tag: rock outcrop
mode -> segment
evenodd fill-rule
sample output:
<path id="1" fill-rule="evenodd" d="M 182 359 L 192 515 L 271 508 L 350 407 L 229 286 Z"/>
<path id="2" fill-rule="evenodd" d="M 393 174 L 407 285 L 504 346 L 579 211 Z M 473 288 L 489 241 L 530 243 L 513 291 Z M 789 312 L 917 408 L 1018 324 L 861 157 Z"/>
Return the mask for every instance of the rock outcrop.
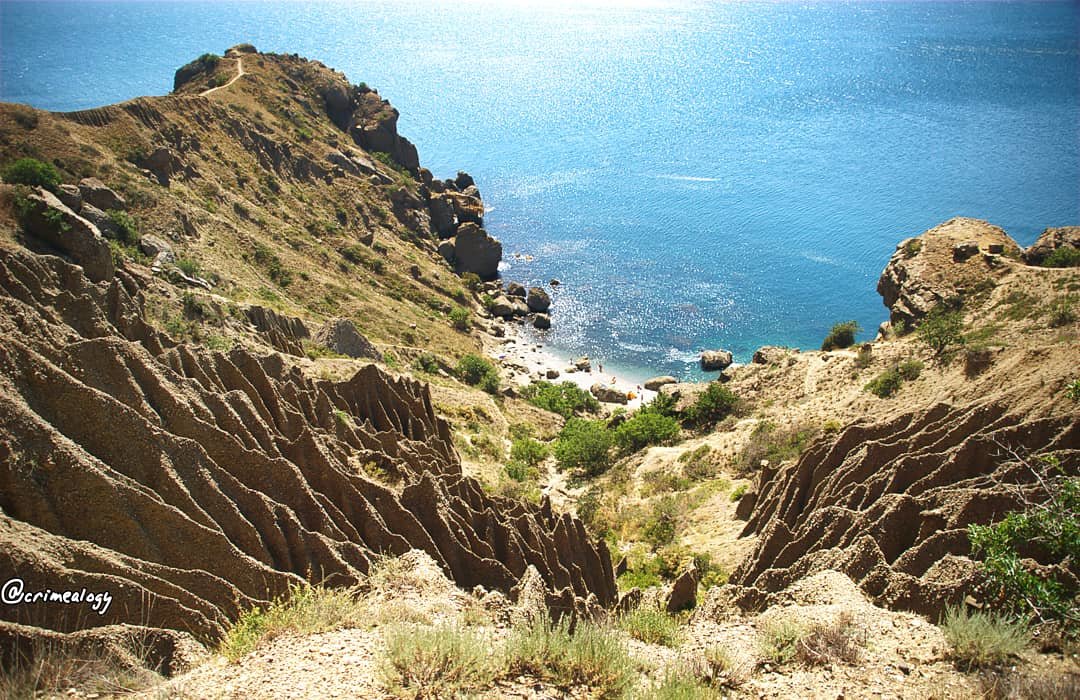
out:
<path id="1" fill-rule="evenodd" d="M 0 249 L 0 579 L 22 578 L 27 589 L 110 591 L 114 601 L 105 613 L 73 614 L 69 606 L 2 606 L 0 616 L 8 622 L 61 631 L 120 623 L 187 631 L 204 640 L 214 639 L 241 609 L 277 596 L 304 579 L 340 586 L 357 582 L 377 554 L 400 554 L 415 548 L 427 552 L 458 585 L 510 591 L 531 565 L 543 580 L 549 605 L 559 613 L 584 606 L 587 599 L 609 607 L 617 598 L 607 547 L 587 535 L 579 521 L 549 508 L 486 495 L 475 481 L 462 475 L 447 424 L 435 416 L 427 387 L 410 380 L 393 378 L 370 364 L 345 382 L 312 381 L 279 354 L 257 355 L 239 347 L 225 354 L 174 342 L 143 321 L 141 281 L 122 269 L 109 281 L 95 285 L 79 268 L 54 257 Z M 265 313 L 248 316 L 284 333 L 289 323 Z"/>
<path id="2" fill-rule="evenodd" d="M 594 383 L 590 388 L 590 393 L 599 401 L 606 403 L 612 403 L 626 405 L 628 401 L 627 395 L 620 389 L 600 383 Z"/>
<path id="3" fill-rule="evenodd" d="M 700 356 L 700 366 L 703 371 L 722 371 L 732 364 L 733 360 L 733 356 L 730 351 L 722 350 L 702 352 Z"/>
<path id="4" fill-rule="evenodd" d="M 502 245 L 498 240 L 492 237 L 475 223 L 467 223 L 460 226 L 455 237 L 455 270 L 460 274 L 471 272 L 476 274 L 483 280 L 491 280 L 498 276 L 498 266 L 502 256 Z"/>
<path id="5" fill-rule="evenodd" d="M 1002 258 L 1019 258 L 1021 248 L 1000 228 L 981 220 L 955 218 L 927 231 L 919 236 L 901 241 L 879 279 L 877 289 L 890 313 L 890 320 L 893 325 L 903 324 L 910 328 L 914 326 L 935 306 L 976 288 L 987 280 L 999 277 L 1008 269 Z"/>
<path id="6" fill-rule="evenodd" d="M 108 243 L 94 224 L 75 213 L 50 192 L 40 189 L 26 197 L 30 206 L 24 217 L 23 224 L 27 233 L 66 255 L 81 266 L 89 278 L 94 281 L 107 281 L 112 279 L 114 274 L 114 264 Z"/>

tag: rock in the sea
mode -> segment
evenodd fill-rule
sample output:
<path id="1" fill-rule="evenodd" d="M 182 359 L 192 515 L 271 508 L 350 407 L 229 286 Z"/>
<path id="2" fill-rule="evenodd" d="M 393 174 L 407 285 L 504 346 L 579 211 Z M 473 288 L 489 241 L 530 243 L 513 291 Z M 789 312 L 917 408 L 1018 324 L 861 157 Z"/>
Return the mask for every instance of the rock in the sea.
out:
<path id="1" fill-rule="evenodd" d="M 528 307 L 524 301 L 517 297 L 511 297 L 509 301 L 511 306 L 511 315 L 518 317 L 522 317 L 527 315 L 529 311 Z"/>
<path id="2" fill-rule="evenodd" d="M 102 210 L 117 209 L 126 209 L 126 202 L 123 197 L 105 185 L 101 180 L 91 177 L 80 180 L 79 187 L 83 202 L 94 206 Z"/>
<path id="3" fill-rule="evenodd" d="M 537 313 L 533 320 L 533 326 L 538 329 L 549 329 L 551 326 L 551 319 L 549 315 L 544 313 Z"/>
<path id="4" fill-rule="evenodd" d="M 455 241 L 455 270 L 460 274 L 467 272 L 473 272 L 484 280 L 494 279 L 498 274 L 498 265 L 502 257 L 502 246 L 500 242 L 474 223 L 466 223 L 459 226 Z"/>
<path id="5" fill-rule="evenodd" d="M 112 280 L 114 273 L 114 263 L 108 243 L 94 224 L 75 213 L 50 192 L 40 189 L 27 196 L 29 206 L 24 225 L 27 233 L 45 242 L 69 256 L 83 268 L 87 277 L 95 282 Z"/>
<path id="6" fill-rule="evenodd" d="M 577 371 L 587 372 L 591 372 L 591 364 L 590 360 L 588 356 L 584 356 L 573 363 L 573 365 Z"/>
<path id="7" fill-rule="evenodd" d="M 549 309 L 551 302 L 550 296 L 542 288 L 536 287 L 532 287 L 528 289 L 526 304 L 531 311 L 538 312 L 545 312 Z"/>
<path id="8" fill-rule="evenodd" d="M 472 176 L 463 171 L 459 171 L 454 181 L 459 190 L 465 191 L 464 190 L 469 187 L 475 186 L 475 182 Z"/>
<path id="9" fill-rule="evenodd" d="M 724 350 L 717 350 L 713 351 L 705 351 L 701 353 L 700 360 L 700 366 L 703 371 L 722 371 L 732 364 L 733 360 L 733 356 L 731 352 Z"/>
<path id="10" fill-rule="evenodd" d="M 355 358 L 368 358 L 381 361 L 382 357 L 374 345 L 361 334 L 351 320 L 342 318 L 336 318 L 328 321 L 314 336 L 315 340 L 335 352 Z"/>
<path id="11" fill-rule="evenodd" d="M 676 383 L 678 381 L 674 376 L 667 375 L 649 378 L 643 385 L 645 389 L 652 391 L 659 391 L 663 386 Z"/>
<path id="12" fill-rule="evenodd" d="M 447 192 L 444 196 L 450 201 L 454 209 L 454 212 L 459 222 L 466 223 L 473 223 L 479 226 L 483 226 L 483 219 L 484 209 L 482 201 L 477 197 L 467 195 L 457 192 Z"/>
<path id="13" fill-rule="evenodd" d="M 556 379 L 561 375 L 558 369 L 550 368 L 546 370 L 545 376 L 547 380 Z"/>
<path id="14" fill-rule="evenodd" d="M 511 316 L 513 313 L 513 307 L 509 299 L 504 295 L 500 295 L 495 297 L 490 307 L 490 312 L 495 316 L 505 318 Z"/>
<path id="15" fill-rule="evenodd" d="M 696 606 L 696 594 L 700 576 L 697 568 L 692 564 L 688 569 L 676 578 L 666 603 L 666 610 L 670 613 L 678 612 Z"/>
<path id="16" fill-rule="evenodd" d="M 1024 261 L 1031 265 L 1041 265 L 1048 255 L 1059 248 L 1069 246 L 1080 250 L 1080 226 L 1067 226 L 1069 227 L 1046 228 L 1033 245 L 1023 253 Z"/>
<path id="17" fill-rule="evenodd" d="M 506 289 L 507 296 L 525 298 L 527 295 L 527 291 L 525 287 L 519 283 L 515 282 L 508 282 Z"/>
<path id="18" fill-rule="evenodd" d="M 606 403 L 627 404 L 628 400 L 626 394 L 622 391 L 614 387 L 599 383 L 595 383 L 590 388 L 590 393 L 600 401 Z"/>

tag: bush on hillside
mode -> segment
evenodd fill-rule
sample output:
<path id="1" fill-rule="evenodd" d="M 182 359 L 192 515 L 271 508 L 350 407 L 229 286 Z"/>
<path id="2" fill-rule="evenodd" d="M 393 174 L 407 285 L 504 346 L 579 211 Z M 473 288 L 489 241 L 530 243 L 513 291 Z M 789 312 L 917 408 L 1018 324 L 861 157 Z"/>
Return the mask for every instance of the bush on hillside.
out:
<path id="1" fill-rule="evenodd" d="M 1022 622 L 1013 621 L 995 613 L 969 612 L 966 607 L 949 607 L 940 625 L 951 650 L 951 656 L 958 667 L 965 670 L 1002 665 L 1026 648 L 1030 640 L 1027 628 Z"/>
<path id="2" fill-rule="evenodd" d="M 821 347 L 821 351 L 829 351 L 835 349 L 841 349 L 849 347 L 855 343 L 855 335 L 860 329 L 859 325 L 855 320 L 834 324 L 829 333 L 823 341 Z"/>
<path id="3" fill-rule="evenodd" d="M 499 387 L 499 377 L 495 366 L 489 361 L 475 354 L 467 354 L 460 359 L 456 369 L 457 377 L 467 384 L 478 387 L 490 394 L 497 394 Z"/>
<path id="4" fill-rule="evenodd" d="M 965 341 L 962 336 L 963 322 L 962 313 L 958 310 L 952 310 L 940 305 L 932 310 L 921 322 L 916 329 L 919 338 L 939 357 L 943 356 L 950 347 L 961 344 Z"/>
<path id="5" fill-rule="evenodd" d="M 733 412 L 738 404 L 738 398 L 730 389 L 718 382 L 711 382 L 692 405 L 684 413 L 684 418 L 692 425 L 703 426 L 717 422 Z"/>
<path id="6" fill-rule="evenodd" d="M 461 331 L 467 331 L 471 326 L 470 313 L 466 308 L 458 306 L 452 309 L 448 315 L 454 328 Z"/>
<path id="7" fill-rule="evenodd" d="M 607 428 L 604 422 L 572 417 L 567 422 L 560 434 L 553 452 L 561 469 L 582 469 L 587 476 L 595 476 L 606 470 L 609 465 L 608 454 L 613 442 L 612 433 Z"/>
<path id="8" fill-rule="evenodd" d="M 1070 246 L 1063 246 L 1056 249 L 1044 258 L 1041 264 L 1043 267 L 1062 268 L 1080 266 L 1080 249 Z"/>
<path id="9" fill-rule="evenodd" d="M 646 408 L 640 410 L 630 418 L 621 423 L 615 430 L 615 442 L 623 449 L 629 451 L 635 451 L 650 445 L 666 443 L 676 438 L 679 433 L 679 423 L 673 418 L 650 411 Z"/>
<path id="10" fill-rule="evenodd" d="M 557 384 L 544 381 L 538 381 L 527 386 L 522 390 L 521 394 L 526 401 L 538 407 L 561 415 L 565 418 L 569 418 L 577 413 L 586 412 L 594 413 L 599 410 L 600 405 L 596 398 L 571 382 L 564 382 Z"/>
<path id="11" fill-rule="evenodd" d="M 880 398 L 886 398 L 891 396 L 897 392 L 902 384 L 903 379 L 897 368 L 893 367 L 882 372 L 864 386 L 865 390 Z"/>
<path id="12" fill-rule="evenodd" d="M 512 440 L 510 455 L 513 460 L 517 460 L 529 466 L 534 467 L 544 461 L 550 453 L 549 447 L 545 444 L 530 437 L 526 436 Z"/>
<path id="13" fill-rule="evenodd" d="M 30 186 L 39 186 L 55 193 L 60 183 L 60 176 L 55 166 L 50 163 L 43 162 L 34 158 L 24 157 L 7 164 L 0 172 L 5 183 L 12 184 L 22 184 Z"/>

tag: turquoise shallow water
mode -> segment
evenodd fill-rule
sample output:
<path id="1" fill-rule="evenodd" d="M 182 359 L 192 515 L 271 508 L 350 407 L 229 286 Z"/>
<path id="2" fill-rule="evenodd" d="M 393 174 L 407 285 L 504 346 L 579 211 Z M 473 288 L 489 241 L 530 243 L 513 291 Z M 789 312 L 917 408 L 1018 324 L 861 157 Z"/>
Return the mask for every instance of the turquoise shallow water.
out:
<path id="1" fill-rule="evenodd" d="M 170 90 L 173 70 L 198 54 L 249 40 L 264 51 L 296 52 L 324 62 L 376 87 L 402 111 L 400 129 L 418 145 L 423 163 L 442 176 L 463 168 L 475 176 L 489 206 L 488 229 L 504 241 L 508 278 L 526 281 L 560 280 L 550 344 L 568 353 L 586 352 L 633 376 L 664 372 L 692 376 L 698 349 L 725 346 L 743 361 L 762 343 L 815 347 L 834 321 L 855 318 L 869 334 L 887 316 L 873 286 L 897 241 L 959 214 L 989 219 L 1027 245 L 1045 226 L 1080 224 L 1080 6 L 1071 2 L 810 2 L 806 3 L 646 2 L 370 2 L 305 4 L 281 2 L 5 2 L 0 3 L 0 99 L 67 111 Z M 514 251 L 534 256 L 530 262 L 511 258 Z"/>

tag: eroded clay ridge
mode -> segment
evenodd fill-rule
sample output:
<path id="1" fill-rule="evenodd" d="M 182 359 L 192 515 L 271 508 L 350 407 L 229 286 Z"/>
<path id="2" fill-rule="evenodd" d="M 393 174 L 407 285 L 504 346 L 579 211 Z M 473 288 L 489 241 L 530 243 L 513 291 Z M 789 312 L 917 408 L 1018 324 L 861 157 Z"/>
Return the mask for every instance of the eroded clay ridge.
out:
<path id="1" fill-rule="evenodd" d="M 907 413 L 883 422 L 858 422 L 846 428 L 833 440 L 820 440 L 795 463 L 780 469 L 765 468 L 759 478 L 759 494 L 743 534 L 759 534 L 757 546 L 734 573 L 730 581 L 743 587 L 740 604 L 758 608 L 795 580 L 828 568 L 849 574 L 880 605 L 937 616 L 946 603 L 956 603 L 972 586 L 974 571 L 966 529 L 969 523 L 988 523 L 1021 506 L 1013 484 L 1030 485 L 1035 477 L 1016 456 L 1054 451 L 1070 474 L 1080 467 L 1080 425 L 1075 416 L 1051 418 L 1014 413 L 1006 403 L 989 401 L 958 406 L 941 403 L 925 411 Z"/>
<path id="2" fill-rule="evenodd" d="M 615 588 L 609 554 L 602 542 L 592 542 L 578 521 L 534 506 L 485 495 L 474 481 L 462 476 L 447 424 L 435 416 L 427 387 L 409 379 L 393 378 L 370 364 L 346 382 L 311 381 L 279 354 L 258 356 L 242 348 L 223 353 L 173 343 L 143 322 L 139 277 L 121 268 L 111 282 L 91 283 L 80 268 L 55 257 L 0 250 L 0 581 L 20 576 L 29 590 L 109 590 L 115 599 L 105 616 L 61 605 L 2 606 L 5 620 L 62 631 L 121 622 L 190 631 L 205 640 L 219 635 L 224 622 L 249 605 L 275 597 L 303 579 L 344 585 L 356 582 L 377 553 L 400 554 L 417 547 L 429 553 L 459 585 L 511 590 L 531 564 L 551 587 L 550 604 L 569 608 L 590 597 L 604 606 L 614 602 Z"/>

